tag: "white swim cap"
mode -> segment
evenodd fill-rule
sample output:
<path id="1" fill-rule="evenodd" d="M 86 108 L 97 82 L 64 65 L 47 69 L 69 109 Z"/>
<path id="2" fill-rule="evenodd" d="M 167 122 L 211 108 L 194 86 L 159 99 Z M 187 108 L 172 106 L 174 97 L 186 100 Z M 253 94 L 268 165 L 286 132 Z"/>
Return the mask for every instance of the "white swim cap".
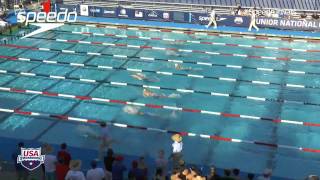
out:
<path id="1" fill-rule="evenodd" d="M 129 114 L 137 114 L 139 111 L 140 107 L 130 106 L 124 106 L 123 111 Z"/>

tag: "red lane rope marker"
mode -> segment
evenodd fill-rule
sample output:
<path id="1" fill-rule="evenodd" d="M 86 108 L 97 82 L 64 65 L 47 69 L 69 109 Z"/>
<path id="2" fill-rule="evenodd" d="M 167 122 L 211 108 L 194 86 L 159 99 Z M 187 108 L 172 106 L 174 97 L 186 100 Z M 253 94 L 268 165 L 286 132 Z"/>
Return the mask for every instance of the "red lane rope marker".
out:
<path id="1" fill-rule="evenodd" d="M 276 36 L 272 37 L 264 35 L 252 34 L 243 34 L 239 33 L 239 34 L 232 33 L 228 34 L 224 32 L 221 31 L 217 32 L 208 32 L 202 31 L 204 32 L 199 32 L 191 30 L 180 30 L 164 29 L 160 28 L 158 29 L 147 27 L 130 27 L 126 26 L 124 27 L 120 25 L 104 25 L 86 24 L 87 27 L 105 28 L 116 29 L 138 30 L 142 31 L 161 32 L 168 32 L 182 34 L 190 34 L 209 36 L 231 37 L 233 37 L 251 39 L 272 40 L 292 42 L 306 42 L 319 43 L 320 39 L 310 39 L 310 37 L 301 38 L 297 37 L 298 38 L 290 37 L 280 37 Z"/>
<path id="2" fill-rule="evenodd" d="M 137 102 L 128 101 L 115 99 L 111 99 L 95 97 L 85 96 L 80 96 L 76 95 L 66 94 L 51 92 L 47 92 L 31 90 L 20 89 L 18 90 L 14 88 L 0 87 L 0 91 L 4 91 L 20 93 L 38 94 L 43 95 L 60 97 L 72 99 L 88 100 L 106 103 L 111 103 L 123 105 L 130 105 L 135 106 L 146 107 L 156 109 L 162 109 L 173 110 L 192 113 L 198 113 L 216 116 L 220 116 L 228 118 L 236 118 L 250 120 L 255 120 L 268 121 L 277 124 L 291 124 L 303 126 L 307 126 L 320 127 L 320 124 L 316 123 L 298 121 L 286 120 L 276 119 L 265 117 L 252 116 L 248 115 L 236 114 L 223 112 L 219 112 L 197 109 L 191 108 L 187 108 L 175 106 L 170 106 L 155 104 L 148 104 Z"/>
<path id="3" fill-rule="evenodd" d="M 270 148 L 278 148 L 289 149 L 298 151 L 303 152 L 316 153 L 320 153 L 320 149 L 316 149 L 301 147 L 285 145 L 277 144 L 272 144 L 265 142 L 246 140 L 239 139 L 235 138 L 225 137 L 215 135 L 199 134 L 194 133 L 190 132 L 182 132 L 165 129 L 156 128 L 139 126 L 132 125 L 120 123 L 111 122 L 107 122 L 107 124 L 116 127 L 123 128 L 127 128 L 148 131 L 157 132 L 167 134 L 179 133 L 184 136 L 195 137 L 199 138 L 204 139 L 234 143 L 250 144 L 254 144 L 258 146 L 266 146 Z M 58 120 L 69 121 L 71 121 L 83 123 L 92 123 L 97 124 L 106 121 L 101 121 L 93 119 L 88 119 L 79 117 L 75 117 L 63 115 L 55 114 L 50 114 L 28 111 L 23 111 L 12 109 L 8 109 L 0 108 L 0 112 L 3 112 L 24 115 L 24 116 L 49 117 L 54 118 Z"/>

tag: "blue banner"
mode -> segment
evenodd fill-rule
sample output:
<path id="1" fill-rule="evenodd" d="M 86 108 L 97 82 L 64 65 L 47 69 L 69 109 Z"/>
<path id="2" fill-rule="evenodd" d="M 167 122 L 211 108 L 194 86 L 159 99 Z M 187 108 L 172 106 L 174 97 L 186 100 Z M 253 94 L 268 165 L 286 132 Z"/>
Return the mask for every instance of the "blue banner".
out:
<path id="1" fill-rule="evenodd" d="M 209 13 L 200 13 L 178 12 L 164 11 L 154 10 L 132 9 L 125 8 L 119 7 L 111 8 L 92 6 L 88 6 L 89 16 L 98 17 L 126 18 L 131 19 L 149 20 L 158 21 L 168 21 L 189 23 L 205 25 L 208 24 L 210 17 Z M 309 20 L 277 18 L 257 17 L 256 22 L 257 26 L 260 27 L 297 30 L 320 30 L 320 20 Z M 248 27 L 250 23 L 250 17 L 248 16 L 217 15 L 217 22 L 218 26 L 227 26 Z M 80 9 L 80 5 L 68 5 L 59 4 L 57 7 L 57 11 L 65 11 L 66 8 L 69 11 L 76 11 L 79 15 Z"/>

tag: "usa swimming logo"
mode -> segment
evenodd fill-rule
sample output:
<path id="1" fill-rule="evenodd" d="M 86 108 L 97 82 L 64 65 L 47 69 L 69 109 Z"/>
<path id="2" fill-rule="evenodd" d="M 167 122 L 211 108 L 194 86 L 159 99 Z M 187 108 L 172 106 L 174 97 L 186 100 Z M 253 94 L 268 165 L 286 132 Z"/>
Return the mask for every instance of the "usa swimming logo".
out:
<path id="1" fill-rule="evenodd" d="M 43 164 L 45 159 L 45 155 L 41 155 L 41 148 L 21 148 L 21 155 L 18 155 L 17 159 L 17 163 L 22 165 L 22 166 L 30 171 L 32 171 L 38 168 L 42 164 Z"/>

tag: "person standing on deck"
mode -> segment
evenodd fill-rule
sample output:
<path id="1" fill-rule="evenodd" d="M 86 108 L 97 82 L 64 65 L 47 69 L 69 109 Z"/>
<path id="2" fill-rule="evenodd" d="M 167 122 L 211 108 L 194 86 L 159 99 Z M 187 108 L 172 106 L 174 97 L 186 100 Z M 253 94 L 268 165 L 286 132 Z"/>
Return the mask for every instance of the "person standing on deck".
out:
<path id="1" fill-rule="evenodd" d="M 256 15 L 255 10 L 252 10 L 251 15 L 251 19 L 248 31 L 252 31 L 251 30 L 253 26 L 256 30 L 257 31 L 259 31 L 259 29 L 256 24 Z"/>
<path id="2" fill-rule="evenodd" d="M 182 159 L 182 153 L 181 153 L 183 148 L 182 137 L 180 134 L 174 134 L 171 138 L 174 142 L 173 141 L 172 148 L 173 148 L 171 157 L 173 162 L 173 169 L 179 169 L 180 165 L 179 163 Z"/>
<path id="3" fill-rule="evenodd" d="M 213 24 L 214 25 L 214 29 L 217 29 L 216 14 L 215 10 L 214 9 L 211 11 L 210 18 L 208 25 L 205 26 L 208 28 Z"/>

